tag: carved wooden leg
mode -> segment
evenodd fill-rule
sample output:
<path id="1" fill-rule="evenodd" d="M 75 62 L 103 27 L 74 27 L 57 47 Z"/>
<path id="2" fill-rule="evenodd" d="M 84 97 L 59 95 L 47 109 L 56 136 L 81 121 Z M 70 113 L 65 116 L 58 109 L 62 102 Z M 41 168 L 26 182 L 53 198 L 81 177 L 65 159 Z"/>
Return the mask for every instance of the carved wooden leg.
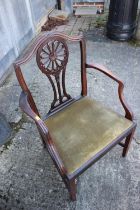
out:
<path id="1" fill-rule="evenodd" d="M 124 157 L 126 157 L 127 154 L 132 140 L 134 135 L 135 129 L 135 127 L 132 132 L 133 133 L 130 133 L 127 137 L 125 141 L 125 143 L 122 155 Z"/>
<path id="2" fill-rule="evenodd" d="M 46 144 L 42 135 L 38 127 L 37 127 L 42 141 L 44 149 L 45 147 L 46 149 Z"/>
<path id="3" fill-rule="evenodd" d="M 46 148 L 46 144 L 41 134 L 40 134 L 43 145 L 44 148 Z"/>
<path id="4" fill-rule="evenodd" d="M 70 181 L 69 180 L 68 189 L 70 194 L 70 198 L 72 201 L 76 201 L 76 196 L 77 188 L 76 190 L 77 186 L 77 180 L 75 179 Z"/>

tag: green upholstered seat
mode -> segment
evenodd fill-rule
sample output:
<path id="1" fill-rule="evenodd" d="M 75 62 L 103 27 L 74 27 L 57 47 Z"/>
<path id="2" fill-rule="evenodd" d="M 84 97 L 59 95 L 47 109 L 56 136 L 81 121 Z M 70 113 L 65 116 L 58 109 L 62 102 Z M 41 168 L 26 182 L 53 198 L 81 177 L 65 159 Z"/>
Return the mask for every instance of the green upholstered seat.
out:
<path id="1" fill-rule="evenodd" d="M 111 110 L 106 108 L 98 102 L 87 97 L 85 97 L 74 103 L 47 119 L 46 124 L 49 129 L 50 133 L 58 151 L 63 163 L 67 170 L 68 174 L 75 172 L 79 168 L 91 158 L 108 145 L 130 127 L 132 126 L 132 122 L 128 120 L 122 116 L 116 113 Z"/>

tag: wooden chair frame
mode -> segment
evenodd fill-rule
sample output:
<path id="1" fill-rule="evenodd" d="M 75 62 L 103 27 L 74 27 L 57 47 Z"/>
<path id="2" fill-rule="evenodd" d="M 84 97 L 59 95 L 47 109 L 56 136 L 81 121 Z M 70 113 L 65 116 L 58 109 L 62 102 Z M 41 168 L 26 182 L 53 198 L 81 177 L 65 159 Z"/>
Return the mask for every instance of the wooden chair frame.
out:
<path id="1" fill-rule="evenodd" d="M 14 66 L 17 78 L 22 89 L 22 92 L 20 97 L 19 104 L 22 110 L 35 121 L 43 143 L 44 147 L 46 147 L 64 182 L 69 191 L 72 201 L 76 200 L 76 178 L 81 174 L 94 163 L 104 155 L 113 147 L 118 144 L 123 147 L 123 151 L 122 156 L 125 157 L 128 151 L 131 142 L 133 137 L 136 126 L 136 122 L 133 122 L 132 126 L 124 133 L 119 137 L 115 140 L 87 162 L 75 173 L 69 175 L 64 165 L 54 144 L 48 129 L 44 122 L 41 118 L 32 96 L 30 91 L 28 88 L 23 76 L 20 66 L 24 64 L 30 60 L 34 54 L 38 53 L 37 58 L 37 62 L 42 72 L 48 76 L 53 88 L 53 85 L 49 75 L 45 71 L 40 63 L 38 49 L 48 40 L 53 41 L 53 39 L 57 40 L 61 42 L 67 41 L 78 42 L 80 43 L 81 57 L 81 98 L 87 95 L 87 86 L 86 69 L 89 68 L 96 70 L 104 74 L 112 79 L 118 83 L 118 93 L 120 101 L 124 109 L 125 113 L 125 117 L 131 121 L 133 121 L 133 114 L 131 110 L 127 104 L 124 98 L 123 92 L 124 86 L 123 82 L 115 76 L 108 70 L 106 68 L 99 65 L 91 64 L 86 64 L 86 45 L 83 36 L 71 37 L 58 32 L 54 33 L 50 33 L 45 33 L 38 37 L 35 41 L 32 46 L 26 54 L 21 58 L 17 60 L 14 64 Z M 77 98 L 72 99 L 66 92 L 64 86 L 65 86 L 64 81 L 62 84 L 65 95 L 67 98 L 66 102 L 63 102 L 60 94 L 59 95 L 60 102 L 58 106 L 53 106 L 57 100 L 57 96 L 56 99 L 54 93 L 54 99 L 53 104 L 49 113 L 48 112 L 48 117 L 53 114 L 75 102 Z M 58 91 L 60 93 L 59 85 L 59 76 L 58 78 L 59 73 L 55 75 L 55 72 L 50 72 L 55 76 L 56 79 Z M 65 55 L 66 60 L 64 62 L 63 68 L 64 70 L 67 62 L 68 55 Z M 126 138 L 125 143 L 121 143 L 124 138 Z M 66 79 L 64 74 L 63 79 Z M 65 69 L 64 73 L 65 74 Z"/>

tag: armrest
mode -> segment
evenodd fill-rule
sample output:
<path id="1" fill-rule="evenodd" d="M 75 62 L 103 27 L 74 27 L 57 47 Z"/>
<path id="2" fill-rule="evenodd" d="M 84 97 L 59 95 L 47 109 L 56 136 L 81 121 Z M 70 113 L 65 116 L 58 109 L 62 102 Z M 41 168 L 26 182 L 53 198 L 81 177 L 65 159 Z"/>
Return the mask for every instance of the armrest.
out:
<path id="1" fill-rule="evenodd" d="M 27 93 L 23 91 L 22 92 L 20 96 L 19 103 L 20 108 L 24 111 L 22 112 L 24 112 L 34 120 L 37 126 L 41 132 L 45 141 L 47 145 L 48 150 L 54 162 L 56 162 L 59 169 L 64 176 L 66 174 L 66 170 L 60 158 L 56 148 L 49 133 L 49 131 L 47 127 L 40 117 L 32 110 L 28 101 L 28 93 Z"/>
<path id="2" fill-rule="evenodd" d="M 103 66 L 96 64 L 86 64 L 86 68 L 93 68 L 101 72 L 109 77 L 118 83 L 118 93 L 120 101 L 125 111 L 125 117 L 130 120 L 133 121 L 133 113 L 128 105 L 125 100 L 123 92 L 124 86 L 123 82 L 113 74 L 113 73 Z"/>
<path id="3" fill-rule="evenodd" d="M 38 115 L 34 112 L 30 106 L 29 102 L 28 101 L 28 93 L 27 93 L 23 91 L 22 92 L 20 96 L 19 103 L 20 108 L 23 110 L 24 114 L 25 113 L 34 120 L 39 127 L 40 127 L 44 134 L 44 135 L 48 135 L 48 130 L 45 124 Z"/>

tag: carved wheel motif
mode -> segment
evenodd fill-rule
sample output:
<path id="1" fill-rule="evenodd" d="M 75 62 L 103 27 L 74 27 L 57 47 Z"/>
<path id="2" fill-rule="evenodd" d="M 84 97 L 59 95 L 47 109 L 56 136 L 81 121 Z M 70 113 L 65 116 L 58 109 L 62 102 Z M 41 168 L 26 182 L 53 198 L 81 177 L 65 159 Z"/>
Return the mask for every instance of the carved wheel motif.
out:
<path id="1" fill-rule="evenodd" d="M 50 41 L 49 41 L 39 48 L 38 52 L 37 53 L 37 62 L 39 67 L 43 73 L 51 75 L 55 75 L 63 69 L 64 69 L 67 63 L 68 59 L 68 51 L 67 46 L 65 43 L 65 42 L 57 40 L 52 40 Z"/>

